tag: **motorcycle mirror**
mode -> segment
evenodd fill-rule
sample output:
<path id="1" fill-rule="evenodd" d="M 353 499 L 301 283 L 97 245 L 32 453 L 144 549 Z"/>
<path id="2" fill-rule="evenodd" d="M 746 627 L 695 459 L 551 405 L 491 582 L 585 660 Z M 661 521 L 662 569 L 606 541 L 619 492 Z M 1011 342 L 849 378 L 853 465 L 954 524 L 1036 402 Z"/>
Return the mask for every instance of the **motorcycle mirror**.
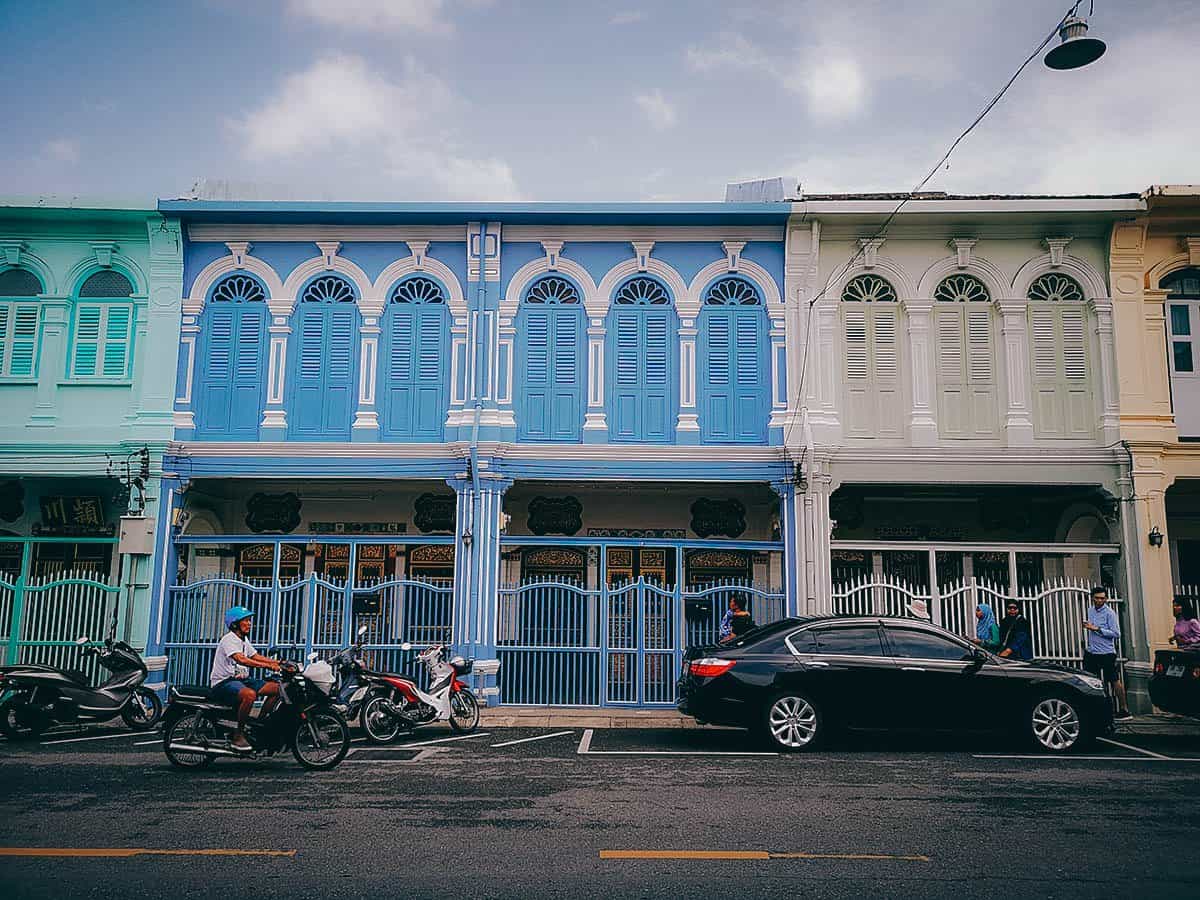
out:
<path id="1" fill-rule="evenodd" d="M 309 663 L 315 662 L 318 658 L 318 654 L 315 652 L 310 652 L 306 658 Z"/>
<path id="2" fill-rule="evenodd" d="M 406 641 L 401 644 L 401 648 L 403 651 L 407 651 L 411 650 L 413 645 L 409 642 Z"/>
<path id="3" fill-rule="evenodd" d="M 366 625 L 361 625 L 357 631 L 357 636 L 361 637 L 365 635 L 368 630 Z"/>
<path id="4" fill-rule="evenodd" d="M 79 646 L 83 646 L 90 642 L 88 636 L 80 636 L 75 640 L 75 644 Z"/>

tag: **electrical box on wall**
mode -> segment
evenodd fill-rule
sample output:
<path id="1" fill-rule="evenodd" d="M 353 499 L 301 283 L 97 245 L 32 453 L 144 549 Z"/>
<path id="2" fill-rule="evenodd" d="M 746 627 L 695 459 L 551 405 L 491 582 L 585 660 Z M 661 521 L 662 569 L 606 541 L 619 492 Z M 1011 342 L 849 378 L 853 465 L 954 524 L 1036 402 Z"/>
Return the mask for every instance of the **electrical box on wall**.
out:
<path id="1" fill-rule="evenodd" d="M 142 555 L 152 555 L 154 543 L 154 521 L 151 517 L 139 516 L 125 516 L 120 519 L 119 546 L 119 552 L 123 554 Z"/>

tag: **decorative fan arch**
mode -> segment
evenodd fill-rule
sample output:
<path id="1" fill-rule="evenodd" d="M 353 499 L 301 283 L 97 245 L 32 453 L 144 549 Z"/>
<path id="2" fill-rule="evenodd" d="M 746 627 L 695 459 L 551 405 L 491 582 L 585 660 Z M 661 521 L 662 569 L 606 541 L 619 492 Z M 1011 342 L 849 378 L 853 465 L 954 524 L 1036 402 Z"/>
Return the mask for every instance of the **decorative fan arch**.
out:
<path id="1" fill-rule="evenodd" d="M 546 276 L 536 281 L 527 291 L 525 297 L 525 302 L 532 304 L 559 305 L 578 305 L 581 301 L 579 293 L 575 286 L 567 279 L 556 276 Z"/>
<path id="2" fill-rule="evenodd" d="M 240 304 L 265 301 L 266 297 L 265 290 L 257 279 L 245 275 L 235 274 L 227 276 L 218 283 L 212 291 L 211 297 L 212 301 Z"/>
<path id="3" fill-rule="evenodd" d="M 652 277 L 634 277 L 626 282 L 619 288 L 614 296 L 613 303 L 619 305 L 648 306 L 665 306 L 670 305 L 671 301 L 670 295 L 661 283 Z"/>
<path id="4" fill-rule="evenodd" d="M 1057 302 L 1082 302 L 1085 298 L 1082 288 L 1076 280 L 1068 276 L 1057 273 L 1045 273 L 1032 282 L 1027 293 L 1028 299 L 1034 301 Z"/>
<path id="5" fill-rule="evenodd" d="M 955 274 L 944 278 L 939 284 L 933 295 L 936 301 L 953 303 L 964 302 L 988 302 L 991 298 L 990 293 L 983 281 L 973 275 L 965 274 Z"/>
<path id="6" fill-rule="evenodd" d="M 104 269 L 91 274 L 81 285 L 77 294 L 81 298 L 122 298 L 131 296 L 133 292 L 133 285 L 125 275 L 112 269 Z"/>
<path id="7" fill-rule="evenodd" d="M 703 304 L 711 306 L 762 306 L 762 297 L 757 288 L 746 279 L 738 277 L 727 277 L 714 282 L 705 293 Z"/>
<path id="8" fill-rule="evenodd" d="M 0 297 L 35 297 L 44 292 L 43 286 L 39 278 L 34 273 L 22 268 L 10 268 L 0 273 Z"/>
<path id="9" fill-rule="evenodd" d="M 447 302 L 446 294 L 441 285 L 432 279 L 420 276 L 416 276 L 402 280 L 396 285 L 390 298 L 392 303 L 413 304 L 443 304 Z"/>
<path id="10" fill-rule="evenodd" d="M 353 303 L 355 299 L 355 291 L 351 284 L 345 279 L 338 275 L 325 275 L 315 279 L 308 284 L 301 297 L 301 303 L 323 303 L 327 304 L 346 303 Z"/>
<path id="11" fill-rule="evenodd" d="M 897 302 L 897 294 L 891 283 L 885 279 L 875 275 L 864 274 L 851 279 L 843 289 L 842 298 L 843 302 Z"/>

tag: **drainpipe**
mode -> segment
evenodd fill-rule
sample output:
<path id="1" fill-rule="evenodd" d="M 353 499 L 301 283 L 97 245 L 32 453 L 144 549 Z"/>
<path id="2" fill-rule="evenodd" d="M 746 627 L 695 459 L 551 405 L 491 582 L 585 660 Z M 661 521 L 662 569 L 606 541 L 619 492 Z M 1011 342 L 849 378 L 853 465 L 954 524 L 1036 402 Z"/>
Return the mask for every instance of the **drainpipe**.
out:
<path id="1" fill-rule="evenodd" d="M 480 366 L 484 356 L 481 345 L 479 331 L 486 294 L 485 261 L 487 224 L 481 221 L 479 235 L 479 283 L 472 338 L 476 342 L 474 370 L 472 374 L 474 401 L 473 419 L 469 449 L 469 456 L 473 495 L 472 499 L 470 529 L 475 538 L 472 542 L 472 572 L 469 610 L 476 615 L 480 601 L 479 586 L 483 571 L 483 562 L 480 548 L 478 523 L 481 517 L 481 498 L 478 465 L 478 435 L 482 408 Z M 468 631 L 472 636 L 470 642 L 470 655 L 474 655 L 476 643 L 474 632 Z"/>

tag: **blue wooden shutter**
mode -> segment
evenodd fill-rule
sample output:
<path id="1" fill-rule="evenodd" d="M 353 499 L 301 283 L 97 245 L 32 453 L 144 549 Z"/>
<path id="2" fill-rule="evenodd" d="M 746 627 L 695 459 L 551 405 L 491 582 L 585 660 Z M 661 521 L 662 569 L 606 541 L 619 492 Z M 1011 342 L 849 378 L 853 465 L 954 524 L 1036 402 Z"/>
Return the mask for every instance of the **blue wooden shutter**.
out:
<path id="1" fill-rule="evenodd" d="M 578 440 L 581 436 L 582 408 L 582 370 L 580 327 L 580 317 L 575 308 L 566 307 L 557 309 L 553 314 L 554 354 L 554 373 L 552 425 L 551 438 L 557 440 Z"/>
<path id="2" fill-rule="evenodd" d="M 733 436 L 737 441 L 752 441 L 765 438 L 766 392 L 766 379 L 763 367 L 761 316 L 758 309 L 750 310 L 740 310 L 735 313 L 735 360 L 736 364 L 734 422 Z"/>
<path id="3" fill-rule="evenodd" d="M 235 324 L 235 310 L 225 305 L 211 305 L 207 313 L 207 327 L 205 337 L 206 357 L 203 361 L 201 383 L 194 391 L 197 402 L 197 425 L 203 431 L 224 432 L 229 428 L 232 402 L 232 377 Z"/>
<path id="4" fill-rule="evenodd" d="M 324 391 L 323 428 L 331 437 L 341 435 L 348 438 L 357 398 L 354 381 L 354 362 L 357 333 L 356 324 L 357 308 L 352 304 L 345 303 L 326 308 L 327 354 L 327 365 Z"/>
<path id="5" fill-rule="evenodd" d="M 414 314 L 411 310 L 393 305 L 390 314 L 388 357 L 385 380 L 383 388 L 385 398 L 385 427 L 390 434 L 409 435 L 413 427 L 414 357 Z"/>
<path id="6" fill-rule="evenodd" d="M 717 440 L 728 440 L 733 434 L 733 404 L 731 380 L 732 361 L 731 332 L 731 316 L 725 310 L 711 309 L 706 312 L 706 390 L 705 405 L 701 412 L 701 420 L 706 438 Z"/>
<path id="7" fill-rule="evenodd" d="M 544 309 L 529 309 L 526 315 L 524 332 L 526 353 L 525 360 L 526 393 L 522 421 L 522 436 L 534 440 L 546 440 L 550 438 L 551 376 L 550 353 L 550 312 Z"/>
<path id="8" fill-rule="evenodd" d="M 324 411 L 322 376 L 326 337 L 326 320 L 323 309 L 318 306 L 302 307 L 298 340 L 293 407 L 289 419 L 298 432 L 314 435 L 321 433 L 324 420 Z"/>
<path id="9" fill-rule="evenodd" d="M 669 371 L 671 354 L 669 344 L 670 334 L 668 315 L 665 310 L 653 309 L 644 313 L 644 352 L 645 366 L 643 439 L 653 441 L 666 440 L 671 428 L 670 416 L 671 404 Z"/>
<path id="10" fill-rule="evenodd" d="M 415 436 L 429 440 L 441 440 L 445 413 L 443 400 L 445 385 L 444 348 L 444 306 L 431 304 L 421 308 L 418 315 L 418 351 L 416 429 Z"/>
<path id="11" fill-rule="evenodd" d="M 7 308 L 13 320 L 9 326 L 11 346 L 8 369 L 4 374 L 16 377 L 29 377 L 36 374 L 38 331 L 40 319 L 40 306 L 36 304 L 16 304 Z"/>
<path id="12" fill-rule="evenodd" d="M 267 340 L 262 306 L 251 306 L 235 310 L 234 315 L 236 330 L 234 335 L 232 373 L 230 387 L 229 430 L 241 437 L 256 437 L 261 418 L 266 374 L 264 370 L 264 351 Z"/>
<path id="13" fill-rule="evenodd" d="M 637 312 L 617 312 L 614 323 L 615 356 L 614 377 L 614 388 L 611 399 L 614 436 L 628 440 L 638 439 L 640 430 L 640 417 L 639 412 L 640 400 L 639 379 L 641 336 L 641 317 Z"/>

